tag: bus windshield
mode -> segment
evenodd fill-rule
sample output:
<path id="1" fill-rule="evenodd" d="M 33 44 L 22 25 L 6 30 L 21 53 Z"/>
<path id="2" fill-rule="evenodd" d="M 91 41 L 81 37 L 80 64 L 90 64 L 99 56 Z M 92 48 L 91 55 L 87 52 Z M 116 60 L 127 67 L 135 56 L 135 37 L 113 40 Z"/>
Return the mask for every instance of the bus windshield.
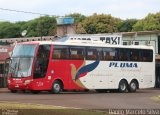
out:
<path id="1" fill-rule="evenodd" d="M 31 70 L 32 66 L 33 58 L 28 58 L 30 57 L 24 58 L 26 57 L 23 57 L 19 58 L 12 58 L 12 61 L 10 67 L 10 73 L 13 75 L 10 77 L 27 77 L 31 75 Z"/>
<path id="2" fill-rule="evenodd" d="M 22 57 L 20 56 L 25 57 L 23 56 L 28 57 L 33 57 L 35 52 L 36 47 L 35 43 L 34 45 L 32 44 L 20 44 L 16 45 L 15 49 L 13 51 L 12 57 Z"/>
<path id="3" fill-rule="evenodd" d="M 10 64 L 10 68 L 9 72 L 12 78 L 13 77 L 17 77 L 19 78 L 31 76 L 32 62 L 33 64 L 34 55 L 36 47 L 36 45 L 28 44 L 18 44 L 15 48 L 12 55 L 11 60 L 12 60 Z"/>

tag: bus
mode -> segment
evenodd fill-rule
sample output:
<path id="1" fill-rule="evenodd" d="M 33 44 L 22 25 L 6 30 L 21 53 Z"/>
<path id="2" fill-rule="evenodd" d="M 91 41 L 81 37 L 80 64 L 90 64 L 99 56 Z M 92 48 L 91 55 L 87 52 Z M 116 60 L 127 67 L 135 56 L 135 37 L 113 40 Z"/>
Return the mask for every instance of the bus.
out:
<path id="1" fill-rule="evenodd" d="M 38 93 L 41 91 L 48 91 L 56 94 L 65 91 L 70 91 L 74 90 L 81 91 L 90 90 L 94 90 L 98 92 L 104 92 L 111 89 L 117 89 L 121 92 L 136 92 L 137 89 L 144 88 L 151 88 L 155 86 L 155 59 L 154 50 L 152 46 L 140 46 L 132 45 L 128 46 L 118 45 L 110 45 L 102 43 L 96 42 L 85 43 L 83 42 L 63 42 L 41 41 L 34 41 L 28 42 L 17 43 L 12 53 L 10 61 L 8 76 L 8 88 L 13 94 L 20 90 L 23 91 L 29 90 L 33 93 Z"/>

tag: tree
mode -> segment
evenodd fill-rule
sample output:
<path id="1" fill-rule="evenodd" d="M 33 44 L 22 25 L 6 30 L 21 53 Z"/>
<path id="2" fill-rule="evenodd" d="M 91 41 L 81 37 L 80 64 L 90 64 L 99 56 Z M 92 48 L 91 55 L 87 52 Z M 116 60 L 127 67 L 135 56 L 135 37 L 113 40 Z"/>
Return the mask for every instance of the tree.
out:
<path id="1" fill-rule="evenodd" d="M 54 17 L 53 17 L 46 16 L 42 17 L 32 20 L 25 24 L 24 24 L 22 28 L 24 29 L 22 30 L 27 30 L 27 35 L 25 36 L 29 37 L 46 36 L 53 35 L 55 34 L 56 24 L 56 18 Z"/>
<path id="2" fill-rule="evenodd" d="M 117 26 L 120 21 L 120 19 L 112 17 L 111 15 L 99 14 L 101 15 L 94 14 L 93 15 L 86 18 L 81 22 L 82 27 L 84 28 L 86 32 L 90 34 L 103 33 L 109 33 L 116 32 L 118 31 Z"/>
<path id="3" fill-rule="evenodd" d="M 118 24 L 118 28 L 117 26 L 119 32 L 131 32 L 133 28 L 133 25 L 137 23 L 138 20 L 136 19 L 129 19 L 122 21 Z"/>
<path id="4" fill-rule="evenodd" d="M 0 22 L 0 38 L 7 38 L 22 37 L 21 34 L 21 33 L 23 30 L 27 30 L 27 32 L 26 36 L 29 37 L 47 36 L 51 35 L 55 35 L 56 33 L 55 28 L 56 30 L 56 19 L 55 17 L 43 16 L 45 17 L 36 18 L 38 19 L 31 20 L 27 22 L 18 22 L 14 23 L 8 22 Z"/>
<path id="5" fill-rule="evenodd" d="M 20 25 L 14 24 L 16 23 L 4 22 L 0 22 L 0 38 L 14 38 L 19 37 L 21 32 L 19 31 L 21 30 L 19 26 Z"/>
<path id="6" fill-rule="evenodd" d="M 149 14 L 143 19 L 139 21 L 133 26 L 133 30 L 136 31 L 149 31 L 156 30 L 160 30 L 160 12 L 159 12 L 155 14 Z"/>

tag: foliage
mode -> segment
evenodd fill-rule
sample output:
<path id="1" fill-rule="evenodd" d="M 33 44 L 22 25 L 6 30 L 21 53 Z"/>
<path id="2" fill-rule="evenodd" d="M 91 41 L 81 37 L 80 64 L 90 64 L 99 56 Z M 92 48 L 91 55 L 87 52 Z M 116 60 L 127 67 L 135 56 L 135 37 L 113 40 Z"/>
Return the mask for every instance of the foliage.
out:
<path id="1" fill-rule="evenodd" d="M 18 22 L 14 23 L 6 22 L 0 22 L 0 38 L 7 38 L 22 37 L 21 34 L 21 33 L 23 30 L 27 30 L 26 38 L 27 37 L 31 37 L 44 36 L 55 35 L 56 23 L 56 19 L 55 17 L 43 16 L 45 17 L 36 18 L 38 19 L 31 20 L 27 22 Z"/>
<path id="2" fill-rule="evenodd" d="M 155 14 L 149 14 L 143 19 L 139 21 L 133 26 L 133 30 L 136 31 L 149 31 L 156 30 L 160 30 L 160 12 L 159 12 Z"/>
<path id="3" fill-rule="evenodd" d="M 145 18 L 140 20 L 134 19 L 121 20 L 121 19 L 110 16 L 112 15 L 102 14 L 96 14 L 96 13 L 90 16 L 87 16 L 87 17 L 79 13 L 74 13 L 66 15 L 64 16 L 67 17 L 73 17 L 75 20 L 75 24 L 77 28 L 76 32 L 79 33 L 87 33 L 91 34 L 102 33 L 124 32 L 137 31 L 145 31 L 160 30 L 160 12 L 159 12 L 155 14 L 148 14 Z M 36 19 L 25 22 L 18 22 L 14 23 L 8 22 L 0 22 L 0 38 L 13 38 L 22 37 L 20 33 L 24 30 L 28 30 L 27 31 L 26 37 L 31 37 L 44 36 L 55 35 L 56 33 L 56 17 L 44 16 L 42 17 L 36 18 Z"/>
<path id="4" fill-rule="evenodd" d="M 41 17 L 30 21 L 22 26 L 23 31 L 24 30 L 27 30 L 27 35 L 25 36 L 30 37 L 32 37 L 35 36 L 33 37 L 42 36 L 54 35 L 55 33 L 56 24 L 56 20 L 55 17 L 44 16 L 46 17 Z"/>
<path id="5" fill-rule="evenodd" d="M 120 19 L 112 17 L 111 15 L 102 14 L 98 15 L 99 14 L 93 14 L 93 15 L 88 17 L 81 22 L 82 27 L 84 28 L 86 32 L 90 34 L 103 33 L 109 33 L 116 32 L 118 31 L 117 26 L 120 21 Z"/>
<path id="6" fill-rule="evenodd" d="M 139 21 L 136 19 L 129 19 L 122 21 L 118 24 L 118 28 L 117 26 L 119 32 L 131 32 L 133 28 L 133 25 L 137 23 Z"/>
<path id="7" fill-rule="evenodd" d="M 12 38 L 10 37 L 15 38 L 20 36 L 20 29 L 19 25 L 13 23 L 7 22 L 0 22 L 0 38 Z"/>

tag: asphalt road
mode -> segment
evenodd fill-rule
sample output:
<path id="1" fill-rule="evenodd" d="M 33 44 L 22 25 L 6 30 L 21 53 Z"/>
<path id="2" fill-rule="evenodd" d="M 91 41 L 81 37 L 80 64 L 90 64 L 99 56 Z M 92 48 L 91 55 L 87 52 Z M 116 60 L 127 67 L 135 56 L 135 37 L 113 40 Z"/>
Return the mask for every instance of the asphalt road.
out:
<path id="1" fill-rule="evenodd" d="M 17 93 L 4 92 L 0 92 L 0 101 L 4 101 L 15 102 L 25 103 L 42 104 L 59 106 L 70 107 L 88 109 L 160 109 L 160 101 L 155 101 L 151 99 L 152 97 L 160 95 L 160 89 L 149 89 L 147 90 L 139 90 L 135 93 L 116 93 L 97 93 L 93 91 L 87 92 L 64 92 L 60 94 L 51 94 L 47 92 L 43 92 L 39 94 L 32 94 L 28 92 L 26 93 L 19 92 Z"/>

